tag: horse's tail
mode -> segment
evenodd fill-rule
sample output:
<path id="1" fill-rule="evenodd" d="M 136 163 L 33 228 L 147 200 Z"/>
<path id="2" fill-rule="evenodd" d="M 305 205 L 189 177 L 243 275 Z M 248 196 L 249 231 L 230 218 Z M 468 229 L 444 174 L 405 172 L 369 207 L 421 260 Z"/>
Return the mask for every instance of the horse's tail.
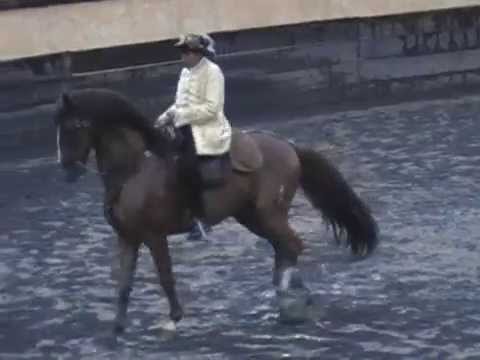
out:
<path id="1" fill-rule="evenodd" d="M 335 239 L 339 242 L 339 236 L 346 234 L 347 246 L 349 245 L 353 254 L 369 254 L 374 250 L 378 242 L 378 228 L 369 208 L 358 196 L 350 186 L 336 167 L 320 154 L 312 149 L 308 149 L 295 147 L 298 156 L 301 164 L 301 185 L 307 197 L 315 208 L 320 210 L 326 222 L 332 226 Z"/>

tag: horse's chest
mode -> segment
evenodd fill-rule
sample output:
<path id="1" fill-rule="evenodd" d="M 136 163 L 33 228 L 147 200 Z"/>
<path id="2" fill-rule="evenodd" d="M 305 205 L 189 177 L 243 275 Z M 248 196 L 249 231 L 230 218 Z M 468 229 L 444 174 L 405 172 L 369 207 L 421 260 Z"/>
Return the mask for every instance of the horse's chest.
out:
<path id="1" fill-rule="evenodd" d="M 141 200 L 132 193 L 128 187 L 124 185 L 115 191 L 108 194 L 106 196 L 104 204 L 104 215 L 107 221 L 117 232 L 121 234 L 131 230 L 134 224 L 139 221 L 135 217 L 139 215 L 138 212 L 141 207 Z"/>

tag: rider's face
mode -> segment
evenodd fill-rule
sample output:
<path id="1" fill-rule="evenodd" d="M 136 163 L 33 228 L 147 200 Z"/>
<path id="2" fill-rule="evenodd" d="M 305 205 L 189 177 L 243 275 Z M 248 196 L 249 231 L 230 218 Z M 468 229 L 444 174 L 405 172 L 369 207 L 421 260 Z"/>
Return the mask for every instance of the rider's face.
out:
<path id="1" fill-rule="evenodd" d="M 190 68 L 194 66 L 201 60 L 202 56 L 201 54 L 189 51 L 183 51 L 182 54 L 182 60 L 186 67 Z"/>

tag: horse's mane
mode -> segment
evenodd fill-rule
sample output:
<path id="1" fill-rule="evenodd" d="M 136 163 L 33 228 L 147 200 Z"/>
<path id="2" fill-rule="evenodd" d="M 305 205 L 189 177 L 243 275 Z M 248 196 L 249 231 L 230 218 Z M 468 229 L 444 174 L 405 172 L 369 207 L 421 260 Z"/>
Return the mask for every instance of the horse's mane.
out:
<path id="1" fill-rule="evenodd" d="M 147 117 L 123 95 L 117 92 L 107 89 L 98 89 L 86 88 L 88 89 L 74 90 L 68 93 L 74 107 L 75 112 L 92 120 L 95 127 L 105 129 L 125 126 L 131 128 L 140 132 L 146 143 L 147 148 L 152 151 L 161 156 L 165 155 L 168 148 L 169 141 L 161 132 L 154 128 L 154 122 Z"/>

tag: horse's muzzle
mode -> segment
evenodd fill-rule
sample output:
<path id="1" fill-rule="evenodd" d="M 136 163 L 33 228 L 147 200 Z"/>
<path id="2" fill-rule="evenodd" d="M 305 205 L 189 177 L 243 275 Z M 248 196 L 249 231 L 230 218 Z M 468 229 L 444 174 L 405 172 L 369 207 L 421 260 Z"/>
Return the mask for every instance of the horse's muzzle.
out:
<path id="1" fill-rule="evenodd" d="M 79 162 L 75 162 L 75 163 L 66 164 L 62 164 L 63 169 L 65 174 L 65 181 L 69 183 L 72 183 L 77 181 L 86 171 L 85 167 L 80 164 Z"/>

